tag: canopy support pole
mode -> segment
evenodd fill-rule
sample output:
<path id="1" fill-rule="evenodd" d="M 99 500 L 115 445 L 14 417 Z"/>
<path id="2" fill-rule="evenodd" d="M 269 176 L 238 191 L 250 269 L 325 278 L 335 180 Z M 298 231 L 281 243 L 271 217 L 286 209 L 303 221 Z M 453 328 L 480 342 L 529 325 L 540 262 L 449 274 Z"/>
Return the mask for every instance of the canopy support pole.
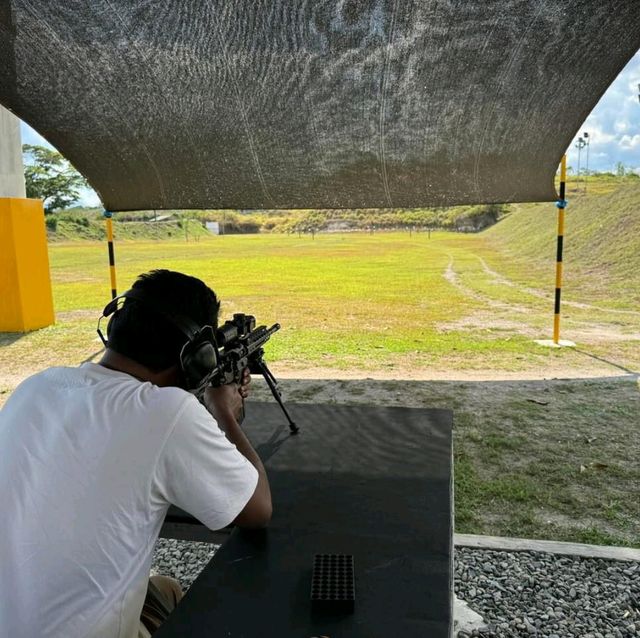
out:
<path id="1" fill-rule="evenodd" d="M 112 219 L 112 212 L 105 210 L 103 214 L 106 222 L 106 229 L 108 245 L 109 266 L 110 270 L 111 292 L 112 299 L 117 296 L 116 273 L 115 266 L 114 239 Z"/>
<path id="2" fill-rule="evenodd" d="M 565 210 L 567 202 L 565 198 L 566 190 L 566 154 L 561 158 L 560 171 L 560 176 L 559 199 L 555 202 L 558 209 L 557 247 L 556 266 L 555 299 L 554 313 L 553 339 L 534 340 L 538 345 L 549 347 L 572 347 L 576 345 L 572 341 L 560 340 L 561 298 L 563 267 L 563 250 L 564 236 Z"/>
<path id="3" fill-rule="evenodd" d="M 559 346 L 560 336 L 561 302 L 561 297 L 563 266 L 563 246 L 566 202 L 565 198 L 566 180 L 566 154 L 562 156 L 561 164 L 560 179 L 559 199 L 556 204 L 558 212 L 557 248 L 556 269 L 555 303 L 554 314 L 553 343 Z"/>

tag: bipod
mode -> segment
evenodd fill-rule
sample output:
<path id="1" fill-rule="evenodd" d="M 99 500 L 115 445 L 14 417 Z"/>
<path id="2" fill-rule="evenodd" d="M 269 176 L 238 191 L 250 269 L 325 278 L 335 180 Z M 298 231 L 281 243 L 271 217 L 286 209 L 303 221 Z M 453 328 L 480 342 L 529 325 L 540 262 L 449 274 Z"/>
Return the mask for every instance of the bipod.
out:
<path id="1" fill-rule="evenodd" d="M 291 434 L 296 434 L 299 432 L 299 428 L 291 418 L 283 403 L 277 381 L 263 360 L 259 360 L 254 363 L 256 369 L 262 374 L 273 396 L 283 412 L 288 422 Z"/>

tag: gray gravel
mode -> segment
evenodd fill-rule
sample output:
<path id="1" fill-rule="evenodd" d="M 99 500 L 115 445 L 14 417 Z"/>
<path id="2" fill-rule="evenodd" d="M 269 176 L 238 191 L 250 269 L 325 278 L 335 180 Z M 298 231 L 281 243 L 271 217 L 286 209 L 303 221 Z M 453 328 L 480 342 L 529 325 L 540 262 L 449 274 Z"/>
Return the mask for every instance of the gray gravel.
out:
<path id="1" fill-rule="evenodd" d="M 460 548 L 456 550 L 455 586 L 456 594 L 468 603 L 471 608 L 481 614 L 489 626 L 488 631 L 476 631 L 470 634 L 461 633 L 460 638 L 467 636 L 507 637 L 516 636 L 546 636 L 556 638 L 578 637 L 583 638 L 622 638 L 640 636 L 640 564 L 635 562 L 611 561 L 600 559 L 588 559 L 529 552 L 505 552 Z"/>
<path id="2" fill-rule="evenodd" d="M 455 590 L 458 597 L 483 616 L 488 625 L 488 630 L 459 634 L 460 638 L 519 637 L 544 636 L 552 638 L 640 638 L 640 563 L 578 558 L 531 552 L 504 552 L 459 548 L 455 552 Z M 186 590 L 216 551 L 217 546 L 205 543 L 160 539 L 156 547 L 153 566 L 156 571 L 177 578 Z"/>
<path id="3" fill-rule="evenodd" d="M 152 572 L 173 577 L 179 581 L 184 591 L 188 589 L 201 571 L 212 558 L 219 546 L 209 543 L 184 541 L 160 538 L 156 544 L 152 566 Z"/>

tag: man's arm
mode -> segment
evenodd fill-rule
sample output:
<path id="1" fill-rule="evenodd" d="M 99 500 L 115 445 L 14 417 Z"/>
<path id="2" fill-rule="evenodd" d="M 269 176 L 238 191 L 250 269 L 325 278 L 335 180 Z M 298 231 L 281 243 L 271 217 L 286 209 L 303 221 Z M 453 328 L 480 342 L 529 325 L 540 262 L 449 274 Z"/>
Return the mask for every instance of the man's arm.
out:
<path id="1" fill-rule="evenodd" d="M 233 522 L 239 527 L 252 528 L 259 528 L 266 527 L 271 519 L 272 511 L 271 492 L 266 472 L 262 462 L 242 430 L 238 422 L 238 417 L 242 409 L 242 399 L 246 392 L 240 392 L 238 386 L 234 383 L 216 388 L 208 388 L 204 394 L 204 403 L 206 408 L 214 417 L 230 442 L 234 444 L 238 450 L 256 469 L 258 473 L 258 480 L 256 488 L 252 496 L 242 511 Z"/>

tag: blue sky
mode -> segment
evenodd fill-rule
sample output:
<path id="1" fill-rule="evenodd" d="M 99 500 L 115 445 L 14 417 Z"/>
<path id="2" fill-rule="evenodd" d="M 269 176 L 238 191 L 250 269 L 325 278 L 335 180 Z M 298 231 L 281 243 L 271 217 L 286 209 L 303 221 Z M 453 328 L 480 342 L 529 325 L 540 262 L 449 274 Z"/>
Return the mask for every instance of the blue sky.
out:
<path id="1" fill-rule="evenodd" d="M 578 137 L 582 136 L 585 131 L 589 133 L 590 144 L 589 151 L 589 169 L 597 171 L 614 171 L 618 161 L 640 173 L 640 83 L 640 50 L 631 60 L 603 96 L 578 132 L 568 151 L 568 163 L 576 171 L 578 164 L 578 152 L 574 145 Z M 45 139 L 23 122 L 22 133 L 23 143 L 49 145 Z M 100 202 L 94 191 L 90 189 L 84 192 L 81 203 L 88 206 L 98 206 Z M 584 149 L 581 154 L 581 168 L 585 169 L 586 155 Z"/>
<path id="2" fill-rule="evenodd" d="M 590 142 L 589 157 L 589 168 L 598 171 L 614 171 L 616 164 L 620 162 L 640 173 L 640 100 L 638 96 L 640 92 L 640 50 L 631 60 L 605 93 L 580 129 L 568 152 L 568 164 L 577 170 L 578 152 L 574 144 L 585 131 L 589 133 Z M 584 149 L 581 154 L 581 169 L 585 167 L 585 154 Z"/>

